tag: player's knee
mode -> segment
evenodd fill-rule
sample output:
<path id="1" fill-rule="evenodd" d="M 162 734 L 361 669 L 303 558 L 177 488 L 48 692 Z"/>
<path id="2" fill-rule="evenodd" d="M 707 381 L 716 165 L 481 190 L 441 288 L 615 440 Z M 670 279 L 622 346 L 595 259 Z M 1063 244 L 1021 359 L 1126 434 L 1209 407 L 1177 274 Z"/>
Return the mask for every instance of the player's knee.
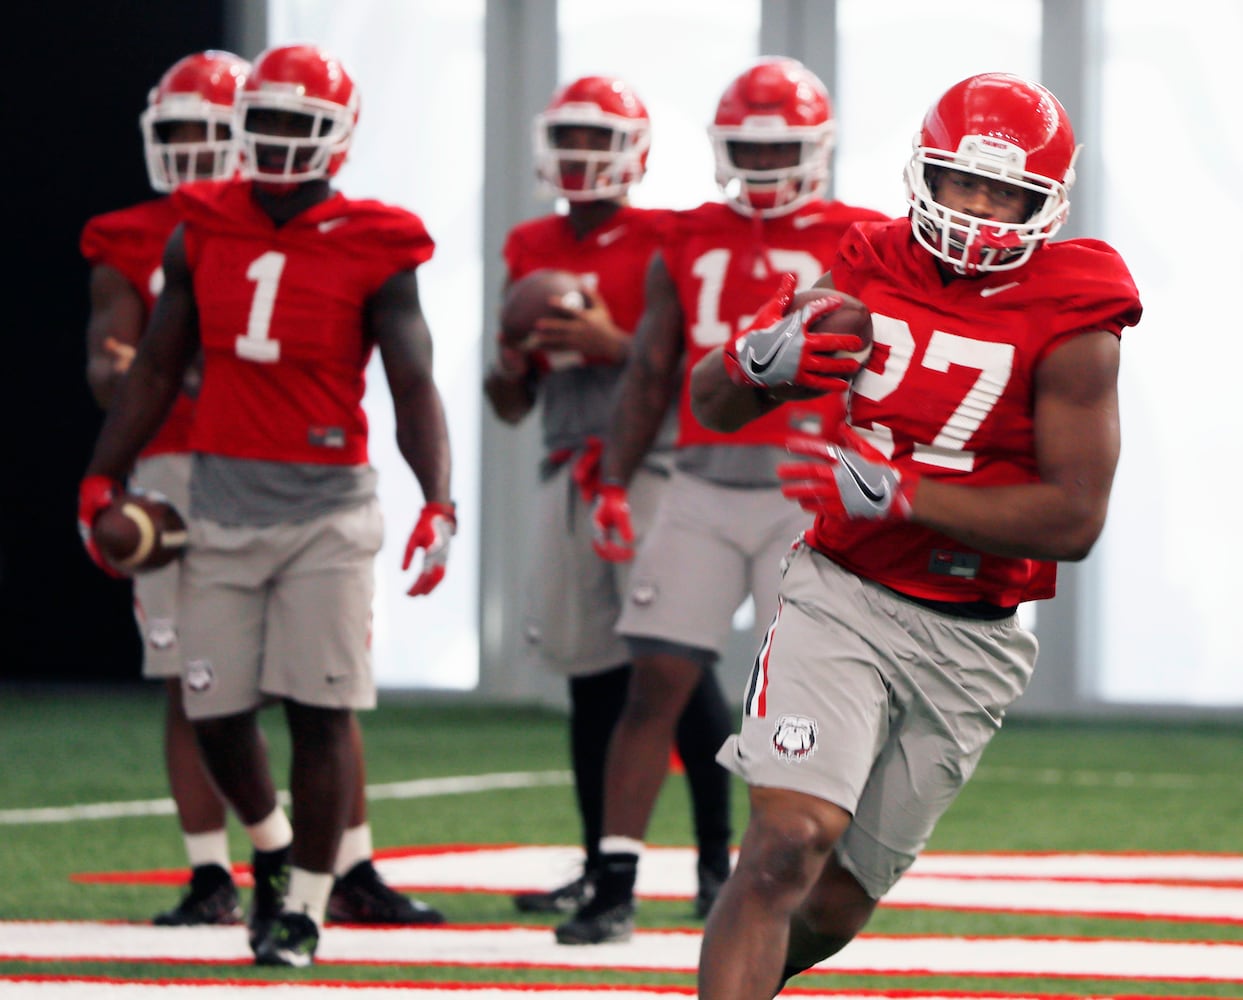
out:
<path id="1" fill-rule="evenodd" d="M 816 880 L 840 832 L 837 826 L 816 810 L 766 810 L 752 815 L 739 870 L 746 869 L 757 890 L 777 894 L 790 893 L 801 897 Z"/>

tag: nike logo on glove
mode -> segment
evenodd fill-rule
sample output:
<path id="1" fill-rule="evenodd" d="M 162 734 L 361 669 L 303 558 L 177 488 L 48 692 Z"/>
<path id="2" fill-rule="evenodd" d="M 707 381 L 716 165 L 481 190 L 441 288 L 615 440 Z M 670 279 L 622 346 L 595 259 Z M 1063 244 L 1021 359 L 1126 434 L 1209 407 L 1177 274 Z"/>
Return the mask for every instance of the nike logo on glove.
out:
<path id="1" fill-rule="evenodd" d="M 843 450 L 837 446 L 830 446 L 830 454 L 849 474 L 862 495 L 871 502 L 881 506 L 890 498 L 890 482 L 886 479 L 882 478 L 878 486 L 869 483 L 861 471 L 853 465 Z"/>
<path id="2" fill-rule="evenodd" d="M 747 365 L 754 374 L 762 374 L 768 370 L 777 359 L 783 345 L 801 326 L 803 319 L 801 311 L 786 316 L 775 326 L 767 330 L 753 332 L 748 336 L 750 341 L 771 338 L 771 345 L 764 353 L 762 358 L 758 353 L 752 343 L 747 345 Z"/>

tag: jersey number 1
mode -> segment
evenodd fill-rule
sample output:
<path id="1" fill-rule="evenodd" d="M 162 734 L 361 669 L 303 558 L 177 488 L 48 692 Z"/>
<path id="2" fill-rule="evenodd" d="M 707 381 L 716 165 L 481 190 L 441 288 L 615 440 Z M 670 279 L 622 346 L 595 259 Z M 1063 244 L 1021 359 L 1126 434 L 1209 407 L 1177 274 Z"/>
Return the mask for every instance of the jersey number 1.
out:
<path id="1" fill-rule="evenodd" d="M 286 254 L 270 250 L 252 261 L 246 272 L 246 277 L 256 284 L 251 306 L 245 335 L 239 335 L 235 341 L 235 351 L 240 358 L 259 363 L 276 363 L 280 357 L 280 342 L 270 339 L 270 327 L 279 283 L 286 261 Z"/>

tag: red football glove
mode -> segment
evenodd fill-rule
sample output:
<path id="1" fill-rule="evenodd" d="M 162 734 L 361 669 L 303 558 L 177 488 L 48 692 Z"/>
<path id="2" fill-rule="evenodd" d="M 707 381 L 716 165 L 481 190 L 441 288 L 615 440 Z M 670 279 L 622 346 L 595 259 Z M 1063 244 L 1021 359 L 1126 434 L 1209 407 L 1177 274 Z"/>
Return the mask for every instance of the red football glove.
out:
<path id="1" fill-rule="evenodd" d="M 571 472 L 572 478 L 578 489 L 584 503 L 593 503 L 599 491 L 600 464 L 603 448 L 602 440 L 593 436 L 586 438 L 583 450 L 576 460 Z"/>
<path id="2" fill-rule="evenodd" d="M 600 558 L 612 562 L 623 562 L 631 560 L 634 554 L 633 544 L 634 536 L 626 488 L 619 483 L 602 481 L 599 485 L 592 512 L 593 538 L 593 549 Z"/>
<path id="3" fill-rule="evenodd" d="M 430 502 L 424 506 L 406 546 L 402 567 L 403 571 L 409 569 L 416 550 L 423 549 L 424 553 L 420 574 L 408 591 L 408 596 L 420 596 L 430 593 L 441 581 L 445 575 L 450 540 L 456 529 L 455 505 L 451 503 Z"/>
<path id="4" fill-rule="evenodd" d="M 95 543 L 92 532 L 94 522 L 100 513 L 111 504 L 115 497 L 124 491 L 123 484 L 105 475 L 89 475 L 82 480 L 79 487 L 77 524 L 79 533 L 87 553 L 93 563 L 111 577 L 121 579 L 124 575 L 111 566 L 103 557 Z"/>
<path id="5" fill-rule="evenodd" d="M 812 460 L 780 464 L 777 469 L 783 495 L 813 514 L 823 513 L 831 517 L 877 520 L 885 519 L 904 520 L 910 518 L 914 493 L 920 477 L 915 473 L 901 471 L 843 421 L 827 428 L 824 436 L 794 435 L 787 439 L 786 446 L 793 455 Z"/>
<path id="6" fill-rule="evenodd" d="M 816 332 L 810 328 L 824 316 L 841 307 L 841 300 L 828 289 L 793 312 L 789 312 L 794 296 L 795 276 L 787 273 L 782 279 L 778 292 L 759 312 L 748 327 L 724 345 L 724 359 L 728 375 L 735 384 L 766 390 L 784 389 L 795 386 L 821 392 L 842 392 L 848 388 L 848 381 L 862 367 L 859 360 L 838 355 L 860 351 L 864 345 L 859 337 L 846 334 Z"/>

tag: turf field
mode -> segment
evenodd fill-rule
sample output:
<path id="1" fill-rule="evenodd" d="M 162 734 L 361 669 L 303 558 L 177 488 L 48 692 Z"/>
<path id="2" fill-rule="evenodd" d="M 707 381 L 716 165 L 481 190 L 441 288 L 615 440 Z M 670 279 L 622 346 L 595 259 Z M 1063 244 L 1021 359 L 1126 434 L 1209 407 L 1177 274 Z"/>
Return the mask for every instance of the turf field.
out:
<path id="1" fill-rule="evenodd" d="M 164 783 L 159 744 L 160 706 L 154 687 L 0 689 L 0 997 L 144 996 L 143 983 L 207 1000 L 233 993 L 242 982 L 291 982 L 345 986 L 388 985 L 383 996 L 501 997 L 511 992 L 556 993 L 559 1000 L 612 986 L 613 999 L 693 992 L 697 924 L 677 882 L 683 851 L 654 851 L 635 942 L 596 950 L 551 947 L 550 918 L 525 917 L 514 911 L 507 892 L 569 869 L 578 830 L 566 770 L 564 719 L 543 709 L 479 708 L 395 696 L 364 719 L 374 835 L 386 876 L 447 912 L 452 927 L 417 932 L 328 930 L 317 967 L 298 971 L 253 969 L 236 929 L 198 937 L 141 927 L 179 891 L 159 874 L 184 862 Z M 1013 722 L 996 739 L 972 783 L 942 823 L 926 857 L 833 970 L 800 976 L 793 992 L 840 996 L 1243 997 L 1243 732 L 1231 725 Z M 674 775 L 666 785 L 648 840 L 672 849 L 690 845 L 684 782 Z M 279 776 L 289 759 L 279 713 L 264 717 Z M 735 796 L 736 830 L 746 825 L 742 787 Z M 246 859 L 249 850 L 234 826 L 235 858 Z"/>

